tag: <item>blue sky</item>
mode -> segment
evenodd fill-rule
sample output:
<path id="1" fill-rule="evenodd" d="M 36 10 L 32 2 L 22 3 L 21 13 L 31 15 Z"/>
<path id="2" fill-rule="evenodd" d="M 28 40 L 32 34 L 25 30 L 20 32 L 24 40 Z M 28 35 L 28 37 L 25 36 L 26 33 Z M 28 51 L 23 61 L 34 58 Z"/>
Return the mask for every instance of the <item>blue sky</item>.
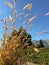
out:
<path id="1" fill-rule="evenodd" d="M 20 26 L 22 26 L 26 28 L 27 32 L 30 34 L 31 34 L 32 38 L 32 40 L 46 39 L 49 39 L 49 34 L 39 34 L 41 35 L 37 34 L 36 33 L 36 32 L 40 32 L 44 30 L 47 30 L 49 33 L 49 16 L 45 16 L 46 13 L 49 12 L 49 0 L 17 0 L 16 5 L 17 14 L 18 14 L 22 12 L 25 13 L 20 17 L 18 18 L 22 18 L 22 21 L 21 21 L 17 19 L 16 20 L 16 29 L 20 28 Z M 1 33 L 1 32 L 4 33 L 3 26 L 3 22 L 1 22 L 1 18 L 5 18 L 6 17 L 10 14 L 12 17 L 13 15 L 13 9 L 11 9 L 3 3 L 6 1 L 7 1 L 13 4 L 13 0 L 0 0 L 0 11 L 2 11 L 2 14 L 0 14 L 0 32 L 1 30 L 0 35 L 0 40 L 3 36 Z M 34 24 L 34 25 L 29 32 L 28 30 L 27 30 L 28 26 L 26 23 L 26 27 L 22 24 L 24 20 L 25 21 L 28 21 L 30 18 L 35 16 L 36 14 L 37 13 L 38 13 L 38 17 L 32 22 L 31 21 L 30 25 L 33 24 Z M 27 10 L 24 10 L 23 12 L 23 7 L 27 4 L 29 3 L 32 3 L 32 7 L 31 11 Z M 28 13 L 32 15 L 26 19 L 24 17 L 27 13 L 28 15 Z M 42 28 L 38 29 L 40 28 L 38 28 L 40 25 L 44 27 Z M 9 23 L 8 22 L 8 24 L 9 24 Z"/>

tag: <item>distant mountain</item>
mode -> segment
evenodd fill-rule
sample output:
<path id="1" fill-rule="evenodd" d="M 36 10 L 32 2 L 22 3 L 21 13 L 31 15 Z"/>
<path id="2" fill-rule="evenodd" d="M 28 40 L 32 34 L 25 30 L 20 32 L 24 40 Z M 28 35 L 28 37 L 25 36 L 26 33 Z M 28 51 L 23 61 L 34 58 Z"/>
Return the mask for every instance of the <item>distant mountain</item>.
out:
<path id="1" fill-rule="evenodd" d="M 40 40 L 33 40 L 32 44 L 36 47 L 40 46 Z M 43 47 L 49 46 L 49 40 L 41 40 L 43 45 L 45 46 Z"/>

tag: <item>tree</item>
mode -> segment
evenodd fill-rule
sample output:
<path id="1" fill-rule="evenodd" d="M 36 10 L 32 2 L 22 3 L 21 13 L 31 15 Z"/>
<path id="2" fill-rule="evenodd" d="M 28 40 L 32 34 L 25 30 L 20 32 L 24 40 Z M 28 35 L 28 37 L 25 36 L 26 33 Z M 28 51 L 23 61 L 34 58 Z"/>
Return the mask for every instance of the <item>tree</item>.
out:
<path id="1" fill-rule="evenodd" d="M 42 40 L 40 40 L 40 47 L 44 47 Z"/>

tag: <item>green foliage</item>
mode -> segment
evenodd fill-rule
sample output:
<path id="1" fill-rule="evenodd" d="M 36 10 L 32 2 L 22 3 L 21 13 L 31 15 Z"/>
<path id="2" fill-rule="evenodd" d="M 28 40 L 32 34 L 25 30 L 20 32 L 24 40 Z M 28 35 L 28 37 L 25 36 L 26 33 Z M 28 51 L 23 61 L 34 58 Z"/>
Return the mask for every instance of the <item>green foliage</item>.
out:
<path id="1" fill-rule="evenodd" d="M 33 48 L 22 49 L 24 50 L 21 52 L 21 57 L 25 60 L 36 64 L 43 65 L 41 64 L 45 65 L 49 65 L 49 47 L 45 47 L 47 48 L 39 48 L 40 52 L 39 53 L 35 53 L 33 50 Z"/>

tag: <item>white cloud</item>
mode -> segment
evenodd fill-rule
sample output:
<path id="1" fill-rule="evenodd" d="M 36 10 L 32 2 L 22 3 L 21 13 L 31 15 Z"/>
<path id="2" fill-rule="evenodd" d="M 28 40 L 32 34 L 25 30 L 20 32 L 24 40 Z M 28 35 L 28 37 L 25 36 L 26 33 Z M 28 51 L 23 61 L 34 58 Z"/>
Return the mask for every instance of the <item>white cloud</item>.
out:
<path id="1" fill-rule="evenodd" d="M 22 20 L 22 18 L 19 18 L 19 20 Z"/>
<path id="2" fill-rule="evenodd" d="M 37 32 L 37 34 L 42 34 L 42 32 Z"/>
<path id="3" fill-rule="evenodd" d="M 43 34 L 46 33 L 44 34 L 49 34 L 49 32 L 46 30 L 44 30 L 40 32 L 37 32 L 37 34 Z"/>
<path id="4" fill-rule="evenodd" d="M 49 15 L 49 12 L 48 12 L 44 15 L 47 16 Z"/>
<path id="5" fill-rule="evenodd" d="M 40 28 L 44 27 L 40 25 L 39 28 Z"/>

